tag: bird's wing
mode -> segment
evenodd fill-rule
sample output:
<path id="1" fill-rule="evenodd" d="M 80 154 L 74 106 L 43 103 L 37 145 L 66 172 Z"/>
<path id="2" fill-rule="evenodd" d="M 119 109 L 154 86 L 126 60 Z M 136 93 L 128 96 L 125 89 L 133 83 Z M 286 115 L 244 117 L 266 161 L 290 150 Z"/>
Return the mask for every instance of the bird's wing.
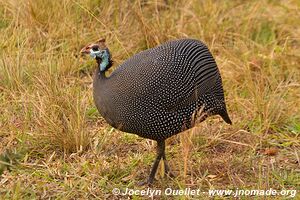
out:
<path id="1" fill-rule="evenodd" d="M 161 55 L 157 57 L 156 62 L 156 67 L 161 69 L 161 79 L 159 83 L 161 85 L 156 87 L 156 91 L 157 95 L 162 95 L 163 97 L 160 103 L 163 107 L 169 111 L 175 110 L 186 107 L 197 101 L 199 97 L 212 91 L 212 90 L 216 85 L 217 80 L 219 76 L 219 72 L 217 66 L 213 57 L 209 54 L 207 57 L 199 55 L 194 61 L 198 61 L 192 64 L 190 58 L 189 60 L 188 55 L 178 53 L 176 49 L 166 49 Z"/>
<path id="2" fill-rule="evenodd" d="M 155 58 L 155 67 L 158 71 L 157 79 L 159 80 L 156 85 L 151 92 L 158 101 L 161 108 L 170 111 L 181 105 L 183 106 L 189 104 L 193 99 L 187 97 L 192 97 L 195 90 L 195 70 L 191 67 L 187 67 L 186 55 L 180 54 L 174 49 L 165 49 L 165 51 Z"/>

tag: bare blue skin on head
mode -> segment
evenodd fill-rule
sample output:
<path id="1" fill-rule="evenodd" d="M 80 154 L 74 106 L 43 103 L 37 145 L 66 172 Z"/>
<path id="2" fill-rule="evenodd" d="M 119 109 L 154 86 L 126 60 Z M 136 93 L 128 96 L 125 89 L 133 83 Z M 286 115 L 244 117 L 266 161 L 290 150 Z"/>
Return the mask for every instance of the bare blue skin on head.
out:
<path id="1" fill-rule="evenodd" d="M 101 72 L 105 71 L 107 66 L 108 66 L 109 62 L 109 60 L 110 56 L 108 51 L 106 50 L 100 50 L 94 51 L 92 48 L 90 51 L 90 56 L 93 58 L 97 58 L 97 57 L 102 59 L 102 60 L 99 66 Z"/>

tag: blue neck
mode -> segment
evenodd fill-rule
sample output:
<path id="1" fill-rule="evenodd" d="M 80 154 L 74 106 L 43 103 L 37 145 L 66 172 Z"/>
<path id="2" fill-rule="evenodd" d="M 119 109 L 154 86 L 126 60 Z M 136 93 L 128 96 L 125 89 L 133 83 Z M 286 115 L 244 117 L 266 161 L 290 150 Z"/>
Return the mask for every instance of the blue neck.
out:
<path id="1" fill-rule="evenodd" d="M 101 72 L 106 70 L 107 67 L 109 63 L 109 59 L 108 56 L 103 55 L 102 60 L 102 61 L 99 66 Z"/>
<path id="2" fill-rule="evenodd" d="M 98 63 L 99 65 L 100 72 L 102 72 L 106 70 L 110 62 L 109 63 L 110 58 L 110 54 L 109 54 L 108 50 L 99 51 L 101 50 L 99 50 L 95 51 L 91 49 L 90 51 L 90 55 L 92 58 L 96 58 Z M 99 60 L 100 59 L 101 59 L 101 63 L 98 62 Z"/>

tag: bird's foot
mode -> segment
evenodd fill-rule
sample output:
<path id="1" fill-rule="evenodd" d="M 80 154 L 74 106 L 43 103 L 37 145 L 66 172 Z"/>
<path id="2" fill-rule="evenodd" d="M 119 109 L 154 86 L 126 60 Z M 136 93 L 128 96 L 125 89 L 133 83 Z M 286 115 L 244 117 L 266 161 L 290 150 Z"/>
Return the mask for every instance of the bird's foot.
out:
<path id="1" fill-rule="evenodd" d="M 148 180 L 138 182 L 137 185 L 138 186 L 146 186 L 144 185 L 152 186 L 153 184 L 153 179 L 146 179 Z"/>
<path id="2" fill-rule="evenodd" d="M 173 174 L 170 170 L 166 171 L 165 170 L 165 175 L 166 175 L 171 178 L 175 178 L 174 172 Z"/>
<path id="3" fill-rule="evenodd" d="M 170 169 L 170 168 L 166 160 L 164 160 L 164 165 L 165 169 L 164 170 L 164 174 L 171 178 L 174 178 L 175 176 Z"/>

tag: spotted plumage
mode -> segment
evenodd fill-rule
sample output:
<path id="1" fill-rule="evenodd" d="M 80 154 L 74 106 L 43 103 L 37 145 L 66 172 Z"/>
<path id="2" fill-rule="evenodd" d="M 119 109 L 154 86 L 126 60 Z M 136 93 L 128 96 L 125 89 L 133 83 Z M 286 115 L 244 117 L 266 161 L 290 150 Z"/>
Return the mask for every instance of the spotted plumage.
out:
<path id="1" fill-rule="evenodd" d="M 197 123 L 203 121 L 208 117 L 214 115 L 220 115 L 227 123 L 232 124 L 227 112 L 225 103 L 221 77 L 215 61 L 208 49 L 202 42 L 192 39 L 179 39 L 181 40 L 170 41 L 156 47 L 141 52 L 131 57 L 115 69 L 108 78 L 105 74 L 105 70 L 99 70 L 99 65 L 94 76 L 93 88 L 94 86 L 94 101 L 100 113 L 106 120 L 111 125 L 122 131 L 136 134 L 142 137 L 157 140 L 159 149 L 158 156 L 158 162 L 162 157 L 165 162 L 164 147 L 164 143 L 165 139 L 192 127 Z M 89 49 L 97 47 L 101 50 L 106 49 L 110 59 L 109 52 L 103 40 L 84 48 L 84 52 L 90 53 Z M 101 55 L 96 57 L 97 63 L 103 68 L 103 60 L 107 61 L 107 57 Z M 155 163 L 150 174 L 155 174 L 157 167 Z M 153 182 L 154 175 L 150 175 L 148 182 Z"/>

